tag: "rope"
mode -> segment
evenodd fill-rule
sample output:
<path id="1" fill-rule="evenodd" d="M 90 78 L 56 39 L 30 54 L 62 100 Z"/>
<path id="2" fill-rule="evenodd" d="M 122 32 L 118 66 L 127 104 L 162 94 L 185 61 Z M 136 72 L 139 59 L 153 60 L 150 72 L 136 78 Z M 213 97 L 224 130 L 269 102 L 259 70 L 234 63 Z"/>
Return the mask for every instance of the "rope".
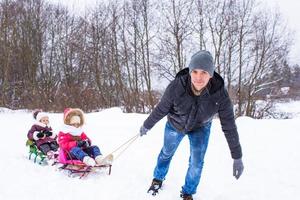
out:
<path id="1" fill-rule="evenodd" d="M 123 143 L 113 151 L 109 154 L 107 155 L 113 155 L 115 152 L 114 160 L 115 161 L 118 157 L 119 159 L 120 155 L 124 153 L 134 141 L 138 138 L 140 134 L 138 134 L 134 136 Z M 115 153 L 118 151 L 122 148 L 123 146 L 124 147 L 119 153 Z"/>

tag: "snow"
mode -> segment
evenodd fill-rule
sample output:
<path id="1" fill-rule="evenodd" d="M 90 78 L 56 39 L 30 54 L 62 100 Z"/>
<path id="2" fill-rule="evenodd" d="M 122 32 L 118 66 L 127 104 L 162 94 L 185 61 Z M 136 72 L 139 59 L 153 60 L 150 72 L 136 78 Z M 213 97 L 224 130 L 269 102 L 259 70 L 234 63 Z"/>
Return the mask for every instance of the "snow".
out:
<path id="1" fill-rule="evenodd" d="M 183 183 L 188 164 L 189 148 L 188 139 L 184 138 L 172 161 L 169 172 L 164 182 L 163 189 L 155 198 L 146 193 L 150 183 L 157 156 L 162 145 L 163 131 L 166 118 L 160 121 L 146 136 L 140 137 L 122 154 L 114 161 L 111 176 L 107 175 L 105 171 L 99 174 L 91 175 L 85 179 L 71 178 L 67 174 L 57 170 L 55 166 L 44 166 L 35 164 L 27 158 L 26 135 L 33 122 L 31 113 L 27 111 L 12 111 L 1 107 L 0 116 L 0 128 L 3 136 L 0 148 L 2 155 L 2 161 L 0 167 L 0 200 L 35 200 L 39 199 L 48 200 L 58 199 L 63 200 L 95 200 L 105 199 L 110 200 L 170 200 L 179 199 L 179 193 Z M 245 167 L 244 175 L 237 181 L 232 175 L 232 161 L 227 144 L 218 119 L 213 120 L 211 135 L 200 185 L 194 199 L 199 200 L 265 200 L 300 199 L 300 158 L 299 154 L 300 134 L 300 115 L 292 119 L 269 119 L 257 120 L 246 117 L 236 119 L 243 151 L 243 159 Z M 86 122 L 85 129 L 88 136 L 92 139 L 93 143 L 98 145 L 104 154 L 110 153 L 123 143 L 137 134 L 140 126 L 148 115 L 131 113 L 126 115 L 118 108 L 112 108 L 98 112 L 86 114 Z M 57 132 L 62 123 L 62 113 L 49 113 L 51 125 Z M 299 110 L 299 103 L 292 102 L 284 105 L 286 110 Z"/>
<path id="2" fill-rule="evenodd" d="M 282 112 L 288 113 L 289 114 L 295 117 L 300 117 L 300 101 L 292 101 L 288 103 L 276 103 L 275 107 L 277 111 Z"/>

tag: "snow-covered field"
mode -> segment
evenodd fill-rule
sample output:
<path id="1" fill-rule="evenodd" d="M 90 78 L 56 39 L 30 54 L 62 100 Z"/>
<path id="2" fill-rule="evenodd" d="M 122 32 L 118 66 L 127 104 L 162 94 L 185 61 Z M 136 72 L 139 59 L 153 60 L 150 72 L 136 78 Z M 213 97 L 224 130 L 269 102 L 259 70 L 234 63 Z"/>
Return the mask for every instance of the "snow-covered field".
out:
<path id="1" fill-rule="evenodd" d="M 64 200 L 99 200 L 103 199 L 108 200 L 179 200 L 179 194 L 188 165 L 189 147 L 187 137 L 183 140 L 172 161 L 168 176 L 164 182 L 163 189 L 157 196 L 153 197 L 146 193 L 152 178 L 152 174 L 156 159 L 162 145 L 163 130 L 166 119 L 161 120 L 145 137 L 139 137 L 113 164 L 112 173 L 109 177 L 104 172 L 96 175 L 92 175 L 85 179 L 72 178 L 52 166 L 42 166 L 34 163 L 27 158 L 26 135 L 33 122 L 31 113 L 24 111 L 13 111 L 6 109 L 0 109 L 0 127 L 2 139 L 0 145 L 1 158 L 0 173 L 0 200 L 7 200 L 51 200 L 55 199 Z M 288 104 L 280 107 L 296 113 L 295 118 L 283 120 L 268 119 L 259 120 L 243 117 L 237 119 L 237 124 L 243 149 L 245 170 L 240 180 L 235 180 L 232 175 L 232 160 L 218 119 L 213 120 L 212 130 L 201 181 L 194 199 L 201 200 L 295 200 L 300 198 L 300 155 L 299 151 L 300 141 L 300 102 Z M 100 148 L 104 154 L 110 153 L 127 140 L 137 134 L 140 126 L 147 115 L 122 113 L 119 108 L 111 108 L 100 112 L 87 114 L 85 129 L 87 134 Z M 52 127 L 57 132 L 62 122 L 63 114 L 49 114 Z"/>

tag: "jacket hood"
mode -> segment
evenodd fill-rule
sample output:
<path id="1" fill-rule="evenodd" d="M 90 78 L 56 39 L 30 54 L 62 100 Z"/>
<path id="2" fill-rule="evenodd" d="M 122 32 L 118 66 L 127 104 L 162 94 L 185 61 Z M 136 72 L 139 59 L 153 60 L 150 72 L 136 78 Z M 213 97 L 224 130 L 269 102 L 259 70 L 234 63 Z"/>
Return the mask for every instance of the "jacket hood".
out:
<path id="1" fill-rule="evenodd" d="M 70 125 L 71 118 L 74 116 L 79 116 L 80 118 L 80 126 L 83 126 L 84 122 L 85 124 L 84 114 L 82 110 L 78 108 L 66 108 L 64 111 L 64 124 L 69 125 Z"/>

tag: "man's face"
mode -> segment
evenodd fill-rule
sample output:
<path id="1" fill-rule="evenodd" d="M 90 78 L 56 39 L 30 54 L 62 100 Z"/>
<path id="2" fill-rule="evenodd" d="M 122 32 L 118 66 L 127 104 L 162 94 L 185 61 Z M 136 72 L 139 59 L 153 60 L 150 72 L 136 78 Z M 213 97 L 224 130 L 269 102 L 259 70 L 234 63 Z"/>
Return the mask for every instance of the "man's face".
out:
<path id="1" fill-rule="evenodd" d="M 194 69 L 191 73 L 191 81 L 195 89 L 199 91 L 203 89 L 208 83 L 211 77 L 209 73 L 203 70 L 199 69 Z"/>

